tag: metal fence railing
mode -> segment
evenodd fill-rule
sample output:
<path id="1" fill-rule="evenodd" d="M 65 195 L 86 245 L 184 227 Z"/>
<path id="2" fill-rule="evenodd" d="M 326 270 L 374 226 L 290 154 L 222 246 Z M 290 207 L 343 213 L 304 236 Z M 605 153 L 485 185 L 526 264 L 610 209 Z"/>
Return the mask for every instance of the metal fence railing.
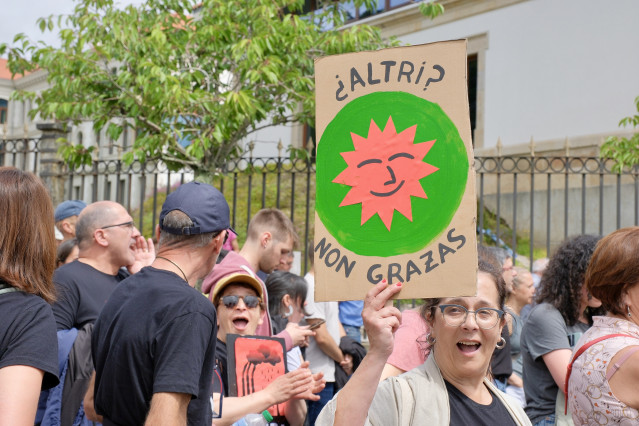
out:
<path id="1" fill-rule="evenodd" d="M 639 170 L 635 168 L 622 174 L 612 172 L 612 161 L 592 157 L 493 156 L 475 158 L 478 205 L 477 224 L 481 242 L 485 244 L 502 244 L 509 247 L 522 264 L 527 265 L 530 258 L 546 257 L 566 236 L 582 233 L 605 234 L 621 227 L 639 224 Z M 313 234 L 315 191 L 315 165 L 309 160 L 290 160 L 284 157 L 231 159 L 218 176 L 197 176 L 219 188 L 225 195 L 231 208 L 231 222 L 243 242 L 250 219 L 261 207 L 276 207 L 286 212 L 293 221 L 300 236 L 302 253 Z M 127 165 L 118 159 L 93 161 L 91 165 L 71 170 L 60 162 L 55 177 L 63 191 L 62 199 L 82 199 L 87 202 L 109 199 L 120 202 L 129 210 L 144 235 L 151 236 L 164 199 L 177 185 L 195 179 L 189 170 L 171 171 L 161 162 L 134 163 Z M 38 139 L 0 140 L 0 164 L 14 166 L 40 174 L 43 158 Z M 307 262 L 302 260 L 302 271 L 307 271 Z"/>
<path id="2" fill-rule="evenodd" d="M 594 157 L 560 157 L 523 156 L 519 157 L 475 157 L 475 168 L 477 176 L 478 212 L 478 230 L 484 234 L 484 240 L 501 241 L 512 248 L 514 252 L 537 258 L 551 254 L 553 248 L 568 236 L 587 233 L 603 235 L 622 227 L 639 224 L 639 171 L 636 167 L 629 171 L 619 174 L 612 171 L 613 161 Z"/>

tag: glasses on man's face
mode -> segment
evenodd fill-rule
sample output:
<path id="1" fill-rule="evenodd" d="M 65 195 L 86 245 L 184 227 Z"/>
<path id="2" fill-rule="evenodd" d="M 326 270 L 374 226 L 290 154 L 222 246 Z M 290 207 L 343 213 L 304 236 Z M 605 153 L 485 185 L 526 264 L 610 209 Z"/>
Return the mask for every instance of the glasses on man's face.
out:
<path id="1" fill-rule="evenodd" d="M 460 326 L 465 322 L 469 313 L 474 314 L 475 321 L 480 328 L 485 329 L 490 329 L 495 327 L 504 314 L 502 310 L 491 308 L 480 308 L 474 311 L 470 311 L 463 306 L 454 304 L 444 304 L 439 306 L 447 325 L 455 327 Z"/>
<path id="2" fill-rule="evenodd" d="M 129 221 L 123 223 L 105 226 L 104 226 L 99 229 L 105 229 L 115 227 L 120 227 L 124 226 L 130 228 L 128 229 L 133 229 L 134 225 L 134 223 L 133 221 Z"/>
<path id="3" fill-rule="evenodd" d="M 251 309 L 257 307 L 261 302 L 261 298 L 255 296 L 249 295 L 245 296 L 229 295 L 221 298 L 223 304 L 229 309 L 235 308 L 238 304 L 240 299 L 242 299 L 246 307 Z"/>

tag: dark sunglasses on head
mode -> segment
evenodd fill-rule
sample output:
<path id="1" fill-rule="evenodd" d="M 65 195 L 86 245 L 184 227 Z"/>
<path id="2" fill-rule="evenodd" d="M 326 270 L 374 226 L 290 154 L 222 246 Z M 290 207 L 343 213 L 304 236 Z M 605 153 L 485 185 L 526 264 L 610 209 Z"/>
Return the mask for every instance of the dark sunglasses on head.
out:
<path id="1" fill-rule="evenodd" d="M 255 296 L 249 295 L 245 296 L 229 295 L 221 298 L 222 303 L 229 309 L 235 308 L 238 304 L 240 299 L 242 299 L 244 303 L 247 308 L 254 308 L 261 304 L 261 298 Z"/>

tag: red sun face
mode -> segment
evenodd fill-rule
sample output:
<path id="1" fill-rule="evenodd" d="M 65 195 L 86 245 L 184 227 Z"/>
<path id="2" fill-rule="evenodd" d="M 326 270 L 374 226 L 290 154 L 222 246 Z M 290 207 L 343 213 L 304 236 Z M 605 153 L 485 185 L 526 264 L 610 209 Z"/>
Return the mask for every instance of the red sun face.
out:
<path id="1" fill-rule="evenodd" d="M 332 182 L 348 185 L 352 187 L 339 206 L 362 203 L 361 225 L 377 213 L 386 227 L 390 231 L 394 211 L 396 210 L 412 221 L 411 196 L 427 198 L 419 180 L 435 172 L 438 168 L 423 162 L 425 156 L 434 144 L 436 140 L 414 144 L 417 124 L 398 133 L 390 116 L 385 129 L 381 131 L 372 119 L 367 138 L 351 133 L 355 151 L 341 153 L 348 166 Z"/>

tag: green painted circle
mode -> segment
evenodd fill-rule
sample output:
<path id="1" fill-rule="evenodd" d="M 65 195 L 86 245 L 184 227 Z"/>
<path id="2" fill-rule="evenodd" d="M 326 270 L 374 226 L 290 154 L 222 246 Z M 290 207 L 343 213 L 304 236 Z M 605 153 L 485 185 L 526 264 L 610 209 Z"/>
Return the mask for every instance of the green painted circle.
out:
<path id="1" fill-rule="evenodd" d="M 346 105 L 329 124 L 323 134 L 317 149 L 316 196 L 316 209 L 326 229 L 342 246 L 359 255 L 384 257 L 417 252 L 433 241 L 447 228 L 459 206 L 466 187 L 469 165 L 466 148 L 454 124 L 437 104 L 404 92 L 378 92 L 357 98 Z M 382 131 L 391 115 L 398 133 L 416 124 L 415 143 L 437 140 L 423 161 L 440 169 L 421 179 L 421 185 L 428 199 L 411 196 L 413 222 L 394 210 L 390 232 L 385 226 L 377 213 L 362 225 L 361 221 L 362 203 L 339 207 L 351 186 L 331 182 L 348 166 L 339 153 L 354 151 L 351 132 L 366 138 L 368 134 L 371 118 Z"/>

